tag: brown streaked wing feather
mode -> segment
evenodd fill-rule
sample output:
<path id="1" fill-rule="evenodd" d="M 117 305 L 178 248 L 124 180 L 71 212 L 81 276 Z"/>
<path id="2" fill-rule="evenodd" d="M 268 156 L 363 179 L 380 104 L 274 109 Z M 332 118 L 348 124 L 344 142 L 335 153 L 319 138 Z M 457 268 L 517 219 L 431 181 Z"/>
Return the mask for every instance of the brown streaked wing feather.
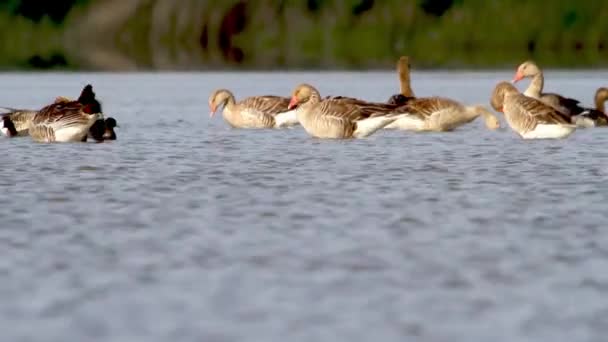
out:
<path id="1" fill-rule="evenodd" d="M 55 103 L 45 107 L 38 112 L 34 117 L 32 121 L 32 125 L 43 125 L 48 126 L 56 124 L 60 122 L 62 126 L 67 127 L 74 125 L 86 123 L 87 121 L 85 114 L 83 115 L 82 111 L 83 105 L 75 101 L 67 103 L 63 102 L 59 103 Z"/>
<path id="2" fill-rule="evenodd" d="M 361 100 L 356 98 L 344 96 L 327 96 L 322 100 L 330 100 L 341 101 L 351 103 L 359 103 L 364 102 Z"/>
<path id="3" fill-rule="evenodd" d="M 519 94 L 515 104 L 521 111 L 523 113 L 536 120 L 540 123 L 549 124 L 571 124 L 570 117 L 567 115 L 546 104 L 539 100 Z"/>
<path id="4" fill-rule="evenodd" d="M 288 111 L 288 107 L 290 100 L 284 97 L 268 95 L 269 96 L 258 96 L 250 97 L 246 98 L 239 102 L 239 106 L 240 105 L 257 110 L 270 115 L 274 115 Z"/>
<path id="5" fill-rule="evenodd" d="M 434 113 L 444 109 L 451 106 L 460 106 L 457 102 L 450 99 L 435 97 L 431 97 L 427 98 L 416 98 L 411 100 L 405 105 L 398 108 L 397 111 L 404 113 L 409 113 L 417 116 L 423 119 L 430 117 Z"/>
<path id="6" fill-rule="evenodd" d="M 329 100 L 344 104 L 356 106 L 361 111 L 361 115 L 366 118 L 369 117 L 384 115 L 392 112 L 400 106 L 395 104 L 391 104 L 375 102 L 369 102 L 362 100 L 354 98 L 341 96 L 336 96 L 332 97 L 326 97 L 325 101 Z"/>
<path id="7" fill-rule="evenodd" d="M 0 117 L 9 116 L 15 127 L 18 131 L 26 130 L 34 117 L 38 111 L 33 110 L 21 109 L 9 109 L 12 111 L 1 114 Z M 8 109 L 10 108 L 5 108 Z"/>
<path id="8" fill-rule="evenodd" d="M 358 106 L 345 102 L 338 101 L 332 100 L 323 100 L 322 102 L 318 103 L 315 109 L 316 112 L 322 115 L 341 119 L 350 121 L 354 121 L 366 118 L 363 112 L 359 108 Z"/>
<path id="9" fill-rule="evenodd" d="M 55 140 L 55 136 L 54 131 L 51 127 L 44 125 L 38 125 L 30 127 L 29 131 L 29 135 L 31 136 L 33 140 L 41 142 L 54 142 Z"/>
<path id="10" fill-rule="evenodd" d="M 369 117 L 381 116 L 394 113 L 395 111 L 399 106 L 395 105 L 387 105 L 369 104 L 371 105 L 366 105 L 360 106 L 360 110 L 361 110 L 364 116 Z"/>

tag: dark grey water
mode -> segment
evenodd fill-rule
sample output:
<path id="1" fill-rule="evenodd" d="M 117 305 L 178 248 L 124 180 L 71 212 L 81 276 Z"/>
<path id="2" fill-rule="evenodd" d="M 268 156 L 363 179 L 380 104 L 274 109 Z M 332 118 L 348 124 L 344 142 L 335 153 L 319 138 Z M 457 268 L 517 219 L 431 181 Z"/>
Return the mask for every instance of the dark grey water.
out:
<path id="1" fill-rule="evenodd" d="M 220 117 L 208 119 L 207 97 L 215 87 L 230 87 L 238 97 L 262 93 L 287 94 L 301 81 L 317 84 L 323 94 L 342 94 L 383 101 L 398 88 L 394 73 L 235 74 L 5 74 L 0 76 L 0 104 L 38 108 L 60 95 L 76 97 L 84 83 L 92 82 L 107 114 L 117 117 L 119 141 L 101 144 L 36 144 L 27 139 L 0 139 L 0 330 L 5 341 L 373 341 L 606 341 L 608 322 L 608 129 L 579 130 L 566 141 L 523 141 L 510 131 L 487 132 L 480 121 L 448 134 L 416 134 L 386 131 L 358 141 L 320 141 L 309 138 L 302 130 L 250 131 L 228 129 Z M 486 104 L 494 83 L 512 77 L 512 71 L 499 73 L 413 73 L 414 88 L 418 96 L 439 95 Z M 546 82 L 548 90 L 563 92 L 590 104 L 596 87 L 607 85 L 608 73 L 551 73 Z"/>

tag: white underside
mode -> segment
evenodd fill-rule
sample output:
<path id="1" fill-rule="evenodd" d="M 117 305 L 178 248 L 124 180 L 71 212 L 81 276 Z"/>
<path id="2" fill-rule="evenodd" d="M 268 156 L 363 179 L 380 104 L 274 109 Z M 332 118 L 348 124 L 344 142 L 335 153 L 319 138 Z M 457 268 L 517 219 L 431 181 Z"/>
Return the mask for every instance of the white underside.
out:
<path id="1" fill-rule="evenodd" d="M 296 110 L 292 110 L 287 112 L 277 114 L 275 117 L 275 128 L 278 128 L 294 126 L 299 124 L 299 120 L 297 119 L 297 115 Z"/>
<path id="2" fill-rule="evenodd" d="M 90 128 L 96 120 L 105 118 L 102 113 L 95 114 L 89 115 L 87 124 L 81 124 L 68 127 L 62 127 L 60 123 L 55 124 L 53 128 L 54 133 L 55 137 L 55 142 L 81 142 L 84 137 L 88 134 Z"/>
<path id="3" fill-rule="evenodd" d="M 521 134 L 522 138 L 527 139 L 558 139 L 567 137 L 575 131 L 576 127 L 575 125 L 538 124 L 534 130 Z"/>
<path id="4" fill-rule="evenodd" d="M 8 136 L 9 134 L 9 130 L 7 128 L 3 127 L 1 130 L 3 134 L 3 135 Z"/>
<path id="5" fill-rule="evenodd" d="M 89 127 L 77 126 L 79 127 L 72 127 L 62 128 L 55 130 L 55 142 L 80 142 L 84 136 L 88 134 Z"/>
<path id="6" fill-rule="evenodd" d="M 357 121 L 357 128 L 353 133 L 353 137 L 358 138 L 363 138 L 368 136 L 372 134 L 378 130 L 383 128 L 397 119 L 394 117 L 378 116 L 380 117 L 374 117 L 361 120 Z"/>
<path id="7" fill-rule="evenodd" d="M 391 123 L 384 128 L 389 129 L 395 129 L 413 131 L 421 131 L 425 129 L 425 122 L 419 118 L 415 116 L 411 115 L 405 115 Z"/>

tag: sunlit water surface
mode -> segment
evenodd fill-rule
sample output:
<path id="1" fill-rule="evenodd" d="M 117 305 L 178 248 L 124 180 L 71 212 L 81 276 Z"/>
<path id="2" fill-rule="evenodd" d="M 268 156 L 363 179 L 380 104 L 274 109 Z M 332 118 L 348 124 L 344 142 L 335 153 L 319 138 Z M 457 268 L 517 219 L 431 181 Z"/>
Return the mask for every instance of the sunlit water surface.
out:
<path id="1" fill-rule="evenodd" d="M 524 141 L 507 129 L 490 133 L 479 120 L 452 133 L 424 134 L 382 131 L 366 139 L 353 141 L 322 141 L 309 138 L 302 129 L 255 131 L 229 129 L 220 117 L 209 119 L 207 99 L 213 88 L 228 87 L 240 98 L 257 94 L 288 94 L 301 81 L 317 85 L 322 94 L 338 94 L 383 101 L 398 90 L 394 73 L 70 74 L 0 74 L 0 104 L 16 107 L 41 107 L 60 95 L 76 97 L 84 84 L 91 82 L 107 114 L 119 119 L 118 141 L 100 144 L 35 144 L 28 139 L 0 139 L 0 330 L 5 341 L 415 341 L 605 341 L 608 331 L 608 129 L 579 130 L 565 141 Z M 493 73 L 413 72 L 413 85 L 417 96 L 440 95 L 487 106 L 491 89 L 499 80 L 510 80 L 513 71 Z M 595 88 L 607 85 L 608 72 L 547 72 L 547 89 L 572 96 L 591 106 Z"/>

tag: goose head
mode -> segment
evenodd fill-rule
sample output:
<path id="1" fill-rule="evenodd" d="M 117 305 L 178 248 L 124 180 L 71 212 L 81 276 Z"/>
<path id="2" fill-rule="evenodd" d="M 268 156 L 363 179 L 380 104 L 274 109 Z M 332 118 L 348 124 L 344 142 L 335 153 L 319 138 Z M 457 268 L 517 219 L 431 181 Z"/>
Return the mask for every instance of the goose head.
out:
<path id="1" fill-rule="evenodd" d="M 516 73 L 512 82 L 515 83 L 522 80 L 523 79 L 529 77 L 533 77 L 540 73 L 540 69 L 535 62 L 529 60 L 519 65 L 519 66 L 516 71 Z"/>
<path id="2" fill-rule="evenodd" d="M 210 112 L 210 117 L 214 116 L 218 108 L 222 107 L 227 105 L 230 100 L 234 101 L 234 96 L 229 90 L 225 89 L 216 89 L 210 96 L 208 101 Z"/>
<path id="3" fill-rule="evenodd" d="M 518 91 L 512 83 L 506 82 L 503 81 L 497 84 L 492 93 L 490 103 L 493 109 L 499 112 L 503 112 L 503 108 L 505 97 L 510 94 L 517 93 Z"/>
<path id="4" fill-rule="evenodd" d="M 595 96 L 595 101 L 596 109 L 603 112 L 607 114 L 605 110 L 605 103 L 608 99 L 608 88 L 603 87 L 598 89 L 597 90 Z"/>
<path id="5" fill-rule="evenodd" d="M 315 93 L 318 98 L 318 91 L 312 86 L 308 84 L 300 84 L 293 90 L 288 108 L 290 111 L 296 107 L 301 104 L 308 102 Z"/>
<path id="6" fill-rule="evenodd" d="M 408 97 L 401 94 L 395 94 L 390 97 L 387 102 L 388 104 L 401 106 L 407 104 L 409 100 L 413 99 L 411 98 L 413 97 Z"/>

